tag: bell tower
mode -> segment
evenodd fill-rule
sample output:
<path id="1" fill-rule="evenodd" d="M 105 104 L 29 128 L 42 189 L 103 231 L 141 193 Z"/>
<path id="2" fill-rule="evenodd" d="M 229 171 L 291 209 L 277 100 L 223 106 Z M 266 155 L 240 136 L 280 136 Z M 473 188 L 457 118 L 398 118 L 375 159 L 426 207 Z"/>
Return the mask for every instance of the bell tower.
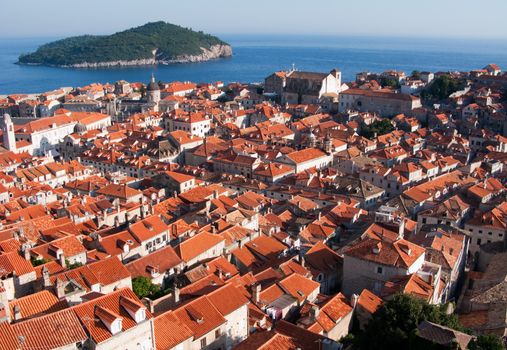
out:
<path id="1" fill-rule="evenodd" d="M 4 114 L 3 119 L 2 125 L 1 126 L 3 134 L 3 140 L 4 148 L 5 148 L 10 151 L 15 152 L 16 152 L 16 143 L 14 129 L 14 125 L 9 114 Z"/>

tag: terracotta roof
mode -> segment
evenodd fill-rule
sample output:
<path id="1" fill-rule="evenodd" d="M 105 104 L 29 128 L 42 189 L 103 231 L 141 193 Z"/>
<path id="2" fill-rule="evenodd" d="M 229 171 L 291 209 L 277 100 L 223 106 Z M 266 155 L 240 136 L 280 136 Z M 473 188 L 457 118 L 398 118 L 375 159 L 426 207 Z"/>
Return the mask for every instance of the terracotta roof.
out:
<path id="1" fill-rule="evenodd" d="M 201 232 L 181 243 L 176 247 L 176 251 L 180 257 L 183 261 L 187 262 L 193 259 L 216 246 L 220 244 L 224 239 L 223 237 L 205 232 Z"/>
<path id="2" fill-rule="evenodd" d="M 248 338 L 236 346 L 234 350 L 250 350 L 254 349 L 265 350 L 292 350 L 296 349 L 307 350 L 313 350 L 320 347 L 324 348 L 325 342 L 333 342 L 325 337 L 292 324 L 283 320 L 279 320 L 272 331 L 260 331 L 250 334 Z"/>
<path id="3" fill-rule="evenodd" d="M 343 253 L 346 255 L 384 265 L 397 267 L 408 268 L 425 252 L 425 249 L 417 245 L 403 239 L 398 240 L 395 242 L 379 241 L 375 239 L 367 238 L 349 248 Z"/>
<path id="4" fill-rule="evenodd" d="M 110 184 L 97 190 L 97 194 L 102 194 L 107 196 L 120 198 L 125 200 L 143 193 L 139 191 L 130 187 L 125 184 Z"/>
<path id="5" fill-rule="evenodd" d="M 191 338 L 194 336 L 194 332 L 181 321 L 176 315 L 174 311 L 169 311 L 157 316 L 154 320 L 154 327 L 156 346 L 157 350 L 165 350 L 175 348 L 179 344 L 186 340 Z"/>
<path id="6" fill-rule="evenodd" d="M 220 313 L 224 316 L 231 314 L 232 312 L 249 303 L 249 301 L 236 287 L 231 284 L 226 284 L 228 285 L 223 286 L 208 294 L 207 293 L 207 297 Z"/>
<path id="7" fill-rule="evenodd" d="M 55 283 L 57 279 L 64 281 L 74 280 L 87 290 L 91 290 L 91 286 L 98 284 L 105 286 L 111 285 L 125 279 L 130 278 L 130 273 L 117 257 L 112 257 L 89 264 L 51 276 L 52 283 Z"/>
<path id="8" fill-rule="evenodd" d="M 400 100 L 403 101 L 409 101 L 418 100 L 418 98 L 414 96 L 407 94 L 403 94 L 390 92 L 367 90 L 352 88 L 353 89 L 348 89 L 340 93 L 346 95 L 357 95 L 371 97 Z"/>
<path id="9" fill-rule="evenodd" d="M 278 282 L 278 285 L 283 288 L 284 291 L 300 301 L 306 300 L 309 296 L 320 288 L 320 284 L 310 279 L 300 275 L 296 273 L 291 275 Z"/>
<path id="10" fill-rule="evenodd" d="M 213 330 L 226 322 L 226 320 L 222 315 L 206 296 L 204 296 L 194 300 L 175 310 L 174 311 L 175 316 L 189 329 L 193 332 L 196 339 Z"/>
<path id="11" fill-rule="evenodd" d="M 129 230 L 134 236 L 139 243 L 144 242 L 167 231 L 168 231 L 168 225 L 161 219 L 159 215 L 152 215 L 140 221 L 130 225 Z"/>
<path id="12" fill-rule="evenodd" d="M 135 260 L 125 265 L 133 277 L 143 276 L 147 277 L 151 277 L 151 272 L 153 268 L 161 274 L 163 274 L 167 271 L 180 265 L 183 263 L 171 246 L 168 246 Z"/>
<path id="13" fill-rule="evenodd" d="M 302 150 L 293 152 L 288 154 L 287 157 L 293 161 L 298 164 L 303 163 L 309 161 L 315 160 L 319 158 L 327 156 L 327 154 L 320 150 L 315 148 L 309 148 Z"/>
<path id="14" fill-rule="evenodd" d="M 367 289 L 363 289 L 363 290 L 359 296 L 357 304 L 367 311 L 371 314 L 375 313 L 380 307 L 382 305 L 383 301 L 383 300 L 371 292 Z"/>
<path id="15" fill-rule="evenodd" d="M 14 350 L 19 349 L 19 342 L 18 337 L 11 325 L 11 324 L 7 322 L 4 322 L 0 323 L 0 350 Z"/>
<path id="16" fill-rule="evenodd" d="M 21 317 L 24 319 L 58 311 L 64 309 L 68 306 L 65 300 L 61 301 L 53 294 L 46 290 L 41 291 L 18 299 L 15 299 L 9 302 L 9 306 L 11 315 L 11 319 L 14 319 L 14 310 L 16 307 L 20 309 Z"/>
<path id="17" fill-rule="evenodd" d="M 79 240 L 76 236 L 67 236 L 69 237 L 64 237 L 43 245 L 40 245 L 31 249 L 31 254 L 34 255 L 39 256 L 45 259 L 56 259 L 56 251 L 61 250 L 63 254 L 66 258 L 72 257 L 80 254 L 86 253 L 86 249 Z"/>
<path id="18" fill-rule="evenodd" d="M 434 288 L 420 277 L 416 274 L 412 274 L 412 275 L 396 277 L 392 278 L 390 281 L 386 282 L 380 294 L 384 297 L 391 296 L 395 294 L 400 293 L 409 294 L 415 296 L 424 300 L 430 302 L 433 296 Z"/>
<path id="19" fill-rule="evenodd" d="M 21 335 L 23 339 L 21 348 L 44 350 L 48 350 L 68 346 L 73 346 L 77 343 L 83 342 L 88 338 L 78 318 L 72 309 L 66 309 L 61 311 L 44 316 L 31 319 L 18 323 L 12 324 L 12 328 L 16 335 Z"/>
<path id="20" fill-rule="evenodd" d="M 325 332 L 330 332 L 337 324 L 340 320 L 349 314 L 354 310 L 346 298 L 342 293 L 339 293 L 334 296 L 329 298 L 321 303 L 318 304 L 320 311 L 315 321 L 312 325 L 308 325 L 306 328 L 311 330 L 312 326 L 318 325 L 317 329 L 318 328 L 322 328 Z M 311 308 L 311 304 L 306 304 L 300 314 L 307 314 L 310 308 Z"/>
<path id="21" fill-rule="evenodd" d="M 35 271 L 31 263 L 19 255 L 20 254 L 16 251 L 8 253 L 0 254 L 0 277 L 7 276 L 15 272 L 17 276 L 21 276 Z"/>
<path id="22" fill-rule="evenodd" d="M 322 272 L 329 271 L 335 271 L 343 262 L 343 258 L 341 257 L 335 252 L 322 242 L 318 242 L 306 253 L 304 257 L 307 264 L 311 269 L 314 276 Z"/>
<path id="23" fill-rule="evenodd" d="M 96 317 L 96 309 L 100 308 L 107 311 L 108 314 L 115 315 L 122 318 L 122 330 L 125 331 L 133 328 L 137 326 L 136 322 L 125 308 L 120 301 L 122 297 L 130 299 L 134 302 L 142 305 L 131 289 L 123 288 L 109 294 L 102 296 L 75 306 L 70 309 L 74 311 L 83 325 L 87 330 L 93 340 L 97 343 L 101 343 L 111 338 L 112 334 L 102 321 Z M 151 319 L 152 317 L 151 313 L 146 309 L 146 319 Z"/>

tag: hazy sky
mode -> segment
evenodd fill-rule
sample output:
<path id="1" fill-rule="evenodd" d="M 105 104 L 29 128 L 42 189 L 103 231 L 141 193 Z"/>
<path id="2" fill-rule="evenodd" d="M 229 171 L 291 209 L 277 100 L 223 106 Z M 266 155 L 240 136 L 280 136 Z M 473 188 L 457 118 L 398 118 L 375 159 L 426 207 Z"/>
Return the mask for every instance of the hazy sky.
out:
<path id="1" fill-rule="evenodd" d="M 0 6 L 0 37 L 66 36 L 78 34 L 106 34 L 143 24 L 149 21 L 162 20 L 215 34 L 288 34 L 312 34 L 441 37 L 507 38 L 507 0 L 319 0 L 258 0 L 254 1 L 232 0 L 87 0 L 83 1 L 53 0 L 2 0 Z"/>

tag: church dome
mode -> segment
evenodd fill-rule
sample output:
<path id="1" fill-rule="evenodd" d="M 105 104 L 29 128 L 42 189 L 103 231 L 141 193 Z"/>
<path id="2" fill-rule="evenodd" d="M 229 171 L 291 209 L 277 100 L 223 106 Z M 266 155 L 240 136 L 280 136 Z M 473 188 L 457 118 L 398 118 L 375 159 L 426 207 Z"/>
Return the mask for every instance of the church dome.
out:
<path id="1" fill-rule="evenodd" d="M 160 89 L 157 83 L 153 82 L 150 82 L 147 88 L 148 91 L 155 91 L 160 90 Z"/>
<path id="2" fill-rule="evenodd" d="M 74 128 L 74 132 L 77 133 L 83 133 L 87 131 L 87 129 L 85 125 L 81 123 L 77 123 Z"/>
<path id="3" fill-rule="evenodd" d="M 155 82 L 155 79 L 153 75 L 152 76 L 151 80 L 147 87 L 147 91 L 156 91 L 160 90 L 159 84 Z"/>

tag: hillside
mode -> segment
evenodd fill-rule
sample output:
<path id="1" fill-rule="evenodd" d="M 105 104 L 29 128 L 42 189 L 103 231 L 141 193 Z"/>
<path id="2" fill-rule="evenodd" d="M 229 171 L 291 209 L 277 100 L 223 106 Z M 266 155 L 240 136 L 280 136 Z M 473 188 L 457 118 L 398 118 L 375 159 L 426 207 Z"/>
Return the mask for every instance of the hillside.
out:
<path id="1" fill-rule="evenodd" d="M 147 24 L 110 35 L 88 35 L 72 37 L 56 41 L 40 46 L 35 52 L 21 55 L 18 64 L 33 64 L 69 67 L 91 67 L 124 65 L 161 64 L 203 61 L 216 58 L 231 56 L 233 51 L 229 45 L 216 37 L 168 23 L 160 21 Z"/>

